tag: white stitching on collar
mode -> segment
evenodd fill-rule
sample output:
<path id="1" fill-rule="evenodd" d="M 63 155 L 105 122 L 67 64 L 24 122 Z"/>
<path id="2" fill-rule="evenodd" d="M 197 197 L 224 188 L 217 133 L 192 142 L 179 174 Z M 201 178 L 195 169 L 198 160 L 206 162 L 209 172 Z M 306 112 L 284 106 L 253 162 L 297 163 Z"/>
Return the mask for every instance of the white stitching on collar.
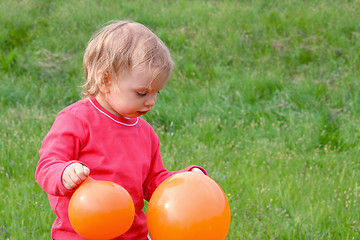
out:
<path id="1" fill-rule="evenodd" d="M 107 114 L 96 106 L 91 100 L 92 99 L 88 99 L 93 106 L 100 112 L 115 122 L 126 126 L 134 126 L 138 123 L 139 119 L 137 116 L 136 121 L 136 122 L 132 124 L 127 124 L 116 120 Z"/>

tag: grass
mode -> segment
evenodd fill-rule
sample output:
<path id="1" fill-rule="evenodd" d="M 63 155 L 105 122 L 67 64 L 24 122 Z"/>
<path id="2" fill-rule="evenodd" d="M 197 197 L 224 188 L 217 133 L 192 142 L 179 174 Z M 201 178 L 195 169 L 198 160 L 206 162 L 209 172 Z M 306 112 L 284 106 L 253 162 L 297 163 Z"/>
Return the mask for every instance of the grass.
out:
<path id="1" fill-rule="evenodd" d="M 79 99 L 80 86 L 83 82 L 82 57 L 87 42 L 94 31 L 111 19 L 132 19 L 151 27 L 169 47 L 176 64 L 176 68 L 168 84 L 160 96 L 154 110 L 145 117 L 153 126 L 161 140 L 161 149 L 165 166 L 173 171 L 191 164 L 203 165 L 229 196 L 232 218 L 228 239 L 360 239 L 360 166 L 359 162 L 360 114 L 359 58 L 360 54 L 360 4 L 359 0 L 273 1 L 260 0 L 252 1 L 88 1 L 48 1 L 44 0 L 16 1 L 1 1 L 0 6 L 0 146 L 0 239 L 49 239 L 51 225 L 54 218 L 45 194 L 35 182 L 34 172 L 38 158 L 38 150 L 57 113 L 63 108 Z"/>

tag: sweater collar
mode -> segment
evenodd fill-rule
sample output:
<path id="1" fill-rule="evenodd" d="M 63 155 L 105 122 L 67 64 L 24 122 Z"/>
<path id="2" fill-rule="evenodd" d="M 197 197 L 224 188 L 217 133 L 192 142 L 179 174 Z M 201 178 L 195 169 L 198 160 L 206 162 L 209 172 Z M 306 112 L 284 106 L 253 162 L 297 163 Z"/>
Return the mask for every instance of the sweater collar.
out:
<path id="1" fill-rule="evenodd" d="M 96 99 L 97 98 L 88 98 L 89 102 L 94 106 L 97 111 L 109 118 L 115 122 L 126 126 L 135 126 L 138 122 L 139 121 L 138 117 L 134 118 L 126 118 L 118 116 L 110 112 L 100 105 Z"/>

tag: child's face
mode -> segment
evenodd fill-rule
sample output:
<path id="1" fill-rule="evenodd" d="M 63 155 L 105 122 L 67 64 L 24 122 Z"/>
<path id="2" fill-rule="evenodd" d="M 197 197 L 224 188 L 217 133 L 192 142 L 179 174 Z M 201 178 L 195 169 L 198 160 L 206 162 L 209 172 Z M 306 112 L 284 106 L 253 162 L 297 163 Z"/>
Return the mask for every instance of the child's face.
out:
<path id="1" fill-rule="evenodd" d="M 147 113 L 155 104 L 158 92 L 167 84 L 167 80 L 161 80 L 159 79 L 155 80 L 150 84 L 151 80 L 151 76 L 148 71 L 141 71 L 138 69 L 133 69 L 130 73 L 120 77 L 117 79 L 112 79 L 107 93 L 99 93 L 102 94 L 101 100 L 97 98 L 100 104 L 106 109 L 112 113 L 119 116 L 130 118 L 138 117 Z"/>

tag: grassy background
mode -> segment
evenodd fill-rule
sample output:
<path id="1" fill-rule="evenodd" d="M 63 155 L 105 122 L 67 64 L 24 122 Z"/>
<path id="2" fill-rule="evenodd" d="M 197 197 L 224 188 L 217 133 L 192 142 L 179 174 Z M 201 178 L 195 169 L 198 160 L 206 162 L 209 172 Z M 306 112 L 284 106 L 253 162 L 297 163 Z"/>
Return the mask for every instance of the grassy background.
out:
<path id="1" fill-rule="evenodd" d="M 0 0 L 0 235 L 0 239 L 49 239 L 51 226 L 54 216 L 49 206 L 46 195 L 35 182 L 34 173 L 41 142 L 60 110 L 79 99 L 80 86 L 83 82 L 82 63 L 83 52 L 92 33 L 111 19 L 131 19 L 149 26 L 169 47 L 177 66 L 169 83 L 159 97 L 154 110 L 145 117 L 153 126 L 161 139 L 161 149 L 165 166 L 174 170 L 193 164 L 203 165 L 229 196 L 232 218 L 228 239 L 360 239 L 360 166 L 359 162 L 360 114 L 359 58 L 360 54 L 360 0 L 272 1 L 263 0 L 245 1 L 92 1 L 80 0 L 76 1 L 44 0 L 10 1 Z"/>

